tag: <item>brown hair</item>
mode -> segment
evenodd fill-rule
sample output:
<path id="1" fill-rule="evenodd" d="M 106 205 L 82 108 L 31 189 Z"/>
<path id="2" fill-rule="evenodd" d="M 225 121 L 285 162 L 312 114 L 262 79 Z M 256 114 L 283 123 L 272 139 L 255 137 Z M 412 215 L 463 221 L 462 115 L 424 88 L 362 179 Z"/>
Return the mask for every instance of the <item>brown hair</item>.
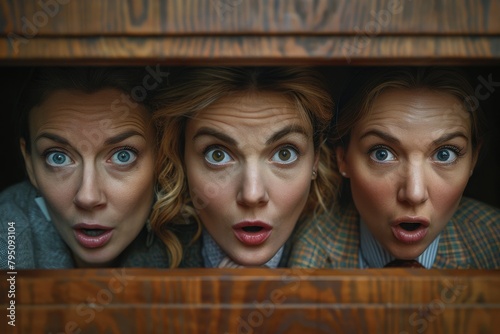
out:
<path id="1" fill-rule="evenodd" d="M 201 225 L 196 216 L 192 201 L 189 194 L 183 160 L 185 128 L 188 120 L 217 101 L 233 93 L 253 91 L 261 92 L 274 92 L 286 97 L 312 126 L 314 148 L 320 156 L 316 180 L 313 182 L 309 198 L 301 218 L 308 217 L 326 210 L 336 193 L 334 175 L 331 164 L 331 151 L 325 143 L 332 115 L 333 102 L 330 95 L 324 86 L 324 80 L 314 69 L 298 67 L 200 67 L 187 69 L 184 73 L 178 73 L 179 81 L 166 88 L 156 97 L 154 120 L 158 127 L 160 146 L 156 167 L 160 186 L 157 192 L 157 200 L 151 216 L 151 225 L 166 245 L 170 253 L 172 266 L 177 266 L 182 256 L 182 246 L 172 238 L 173 233 L 164 227 L 173 224 L 185 224 L 189 217 L 196 219 L 198 226 L 197 238 L 201 232 Z"/>
<path id="2" fill-rule="evenodd" d="M 342 103 L 337 110 L 334 130 L 331 137 L 333 148 L 341 145 L 347 150 L 351 131 L 362 118 L 371 111 L 374 102 L 378 96 L 388 89 L 428 89 L 453 95 L 461 102 L 456 108 L 466 110 L 470 115 L 472 136 L 471 140 L 473 149 L 477 154 L 484 140 L 485 128 L 485 117 L 465 73 L 455 68 L 429 67 L 392 67 L 390 68 L 379 68 L 358 73 L 345 90 L 345 94 L 340 98 Z M 342 192 L 349 191 L 348 187 L 342 186 Z M 344 193 L 340 198 L 345 203 Z M 332 163 L 336 165 L 336 161 Z"/>

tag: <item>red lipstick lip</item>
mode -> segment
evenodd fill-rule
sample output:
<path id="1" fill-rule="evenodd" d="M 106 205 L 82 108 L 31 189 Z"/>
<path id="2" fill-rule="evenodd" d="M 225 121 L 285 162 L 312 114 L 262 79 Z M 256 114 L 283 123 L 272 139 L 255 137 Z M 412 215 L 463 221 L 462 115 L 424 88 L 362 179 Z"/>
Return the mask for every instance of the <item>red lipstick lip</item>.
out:
<path id="1" fill-rule="evenodd" d="M 96 224 L 79 223 L 73 226 L 75 238 L 80 245 L 85 248 L 97 248 L 102 247 L 107 244 L 110 240 L 113 234 L 113 228 L 108 227 Z M 95 236 L 91 236 L 86 234 L 83 230 L 87 229 L 92 230 L 102 230 L 103 232 L 102 234 Z"/>
<path id="2" fill-rule="evenodd" d="M 415 217 L 407 216 L 398 218 L 390 224 L 394 237 L 400 241 L 406 244 L 414 244 L 422 240 L 426 235 L 430 224 L 429 220 L 423 217 Z M 418 223 L 422 225 L 415 230 L 411 231 L 406 230 L 401 227 L 401 223 Z"/>
<path id="3" fill-rule="evenodd" d="M 268 224 L 261 221 L 244 221 L 237 224 L 232 227 L 234 232 L 235 236 L 239 241 L 248 246 L 255 246 L 259 245 L 263 243 L 268 239 L 272 232 L 272 226 Z M 244 227 L 256 226 L 261 227 L 260 231 L 253 232 L 245 231 Z"/>

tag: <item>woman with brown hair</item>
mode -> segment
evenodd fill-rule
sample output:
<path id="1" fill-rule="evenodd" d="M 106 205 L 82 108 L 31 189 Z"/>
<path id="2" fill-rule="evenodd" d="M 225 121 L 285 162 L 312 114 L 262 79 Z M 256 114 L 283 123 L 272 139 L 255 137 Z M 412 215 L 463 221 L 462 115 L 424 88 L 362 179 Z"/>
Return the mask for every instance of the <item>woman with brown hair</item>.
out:
<path id="1" fill-rule="evenodd" d="M 342 193 L 332 212 L 302 226 L 292 253 L 292 266 L 330 268 L 377 268 L 389 266 L 414 266 L 428 268 L 500 268 L 500 210 L 462 195 L 476 164 L 483 141 L 484 130 L 481 111 L 474 98 L 474 91 L 462 74 L 450 68 L 383 68 L 359 77 L 361 84 L 353 89 L 352 96 L 339 111 L 333 133 L 333 144 L 336 153 L 337 173 L 343 178 Z"/>

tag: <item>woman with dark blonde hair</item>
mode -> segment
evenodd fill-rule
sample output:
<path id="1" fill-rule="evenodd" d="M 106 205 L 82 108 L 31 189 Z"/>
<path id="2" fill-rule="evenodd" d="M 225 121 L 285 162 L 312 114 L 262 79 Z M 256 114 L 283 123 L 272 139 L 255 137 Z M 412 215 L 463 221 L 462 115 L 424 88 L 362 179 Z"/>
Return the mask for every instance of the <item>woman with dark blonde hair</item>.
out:
<path id="1" fill-rule="evenodd" d="M 132 92 L 142 81 L 147 71 L 138 68 L 102 67 L 40 67 L 35 69 L 23 91 L 17 110 L 20 129 L 19 144 L 25 166 L 27 179 L 0 192 L 0 249 L 3 254 L 12 253 L 13 241 L 19 246 L 15 251 L 15 264 L 17 269 L 54 269 L 82 267 L 168 267 L 168 257 L 162 243 L 150 230 L 147 222 L 154 200 L 155 179 L 156 133 L 147 99 L 135 99 Z M 0 269 L 6 269 L 9 263 L 3 260 Z"/>
<path id="2" fill-rule="evenodd" d="M 352 95 L 338 113 L 333 137 L 338 173 L 344 178 L 342 193 L 334 211 L 315 221 L 309 221 L 297 235 L 297 242 L 294 246 L 291 266 L 305 267 L 352 268 L 376 268 L 398 266 L 433 268 L 500 268 L 500 210 L 473 199 L 463 197 L 463 193 L 476 164 L 485 133 L 483 117 L 472 88 L 462 73 L 449 68 L 382 68 L 359 76 L 360 85 L 356 82 L 346 91 Z"/>
<path id="3" fill-rule="evenodd" d="M 172 257 L 171 266 L 179 265 L 184 252 L 184 265 L 212 267 L 263 266 L 273 267 L 286 265 L 291 236 L 299 221 L 306 221 L 325 211 L 331 202 L 336 191 L 330 151 L 325 144 L 333 103 L 322 78 L 316 71 L 308 68 L 268 67 L 213 67 L 209 68 L 189 68 L 177 75 L 178 81 L 165 88 L 156 99 L 155 121 L 160 135 L 160 148 L 157 161 L 160 188 L 151 218 L 152 227 L 164 241 Z M 172 236 L 174 231 L 191 225 L 195 242 L 185 249 Z"/>

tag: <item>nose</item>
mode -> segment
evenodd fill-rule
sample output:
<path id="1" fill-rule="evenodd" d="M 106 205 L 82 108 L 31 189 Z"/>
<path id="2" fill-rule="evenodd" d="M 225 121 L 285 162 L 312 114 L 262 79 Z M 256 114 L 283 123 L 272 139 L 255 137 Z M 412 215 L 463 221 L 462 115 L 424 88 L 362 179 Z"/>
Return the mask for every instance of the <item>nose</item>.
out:
<path id="1" fill-rule="evenodd" d="M 105 196 L 102 190 L 102 180 L 99 179 L 98 171 L 96 169 L 93 165 L 83 166 L 83 171 L 79 188 L 78 189 L 74 198 L 74 203 L 79 207 L 86 210 L 91 210 L 95 208 L 103 205 L 105 200 Z"/>
<path id="2" fill-rule="evenodd" d="M 423 203 L 428 199 L 428 188 L 427 186 L 428 182 L 423 164 L 415 163 L 407 164 L 402 176 L 402 180 L 401 185 L 398 191 L 398 201 L 405 202 L 413 206 Z"/>
<path id="3" fill-rule="evenodd" d="M 269 196 L 266 183 L 264 179 L 264 172 L 260 170 L 258 166 L 254 165 L 250 166 L 247 166 L 242 173 L 241 177 L 240 186 L 238 191 L 237 200 L 238 204 L 250 207 L 253 207 L 265 205 L 269 200 Z"/>

